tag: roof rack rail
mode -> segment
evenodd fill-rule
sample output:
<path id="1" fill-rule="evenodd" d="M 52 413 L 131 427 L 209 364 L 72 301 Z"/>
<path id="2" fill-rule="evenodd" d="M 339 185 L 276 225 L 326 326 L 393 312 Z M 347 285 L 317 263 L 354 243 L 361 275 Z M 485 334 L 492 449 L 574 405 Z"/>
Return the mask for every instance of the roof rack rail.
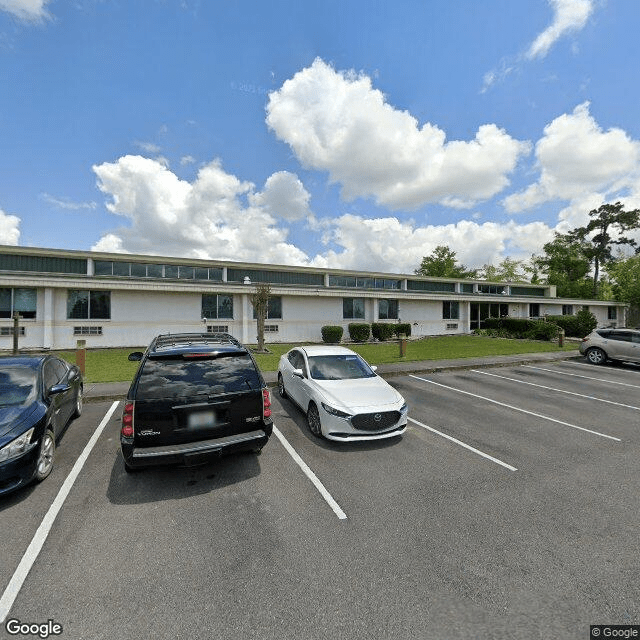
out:
<path id="1" fill-rule="evenodd" d="M 230 343 L 238 346 L 242 346 L 240 342 L 229 333 L 177 333 L 175 334 L 163 334 L 156 337 L 154 341 L 154 348 L 162 347 L 170 345 L 198 343 Z"/>

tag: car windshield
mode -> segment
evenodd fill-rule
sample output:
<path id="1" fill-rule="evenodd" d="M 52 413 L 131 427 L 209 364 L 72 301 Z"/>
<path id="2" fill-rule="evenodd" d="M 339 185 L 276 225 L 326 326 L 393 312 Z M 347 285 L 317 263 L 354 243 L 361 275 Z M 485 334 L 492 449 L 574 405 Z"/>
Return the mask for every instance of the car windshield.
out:
<path id="1" fill-rule="evenodd" d="M 36 371 L 29 367 L 17 366 L 7 366 L 0 368 L 0 407 L 15 406 L 24 404 L 29 400 L 36 387 L 37 377 Z"/>
<path id="2" fill-rule="evenodd" d="M 376 375 L 367 364 L 367 363 L 358 356 L 354 354 L 314 356 L 309 357 L 310 374 L 313 379 L 322 380 L 333 380 L 367 378 L 373 377 Z"/>

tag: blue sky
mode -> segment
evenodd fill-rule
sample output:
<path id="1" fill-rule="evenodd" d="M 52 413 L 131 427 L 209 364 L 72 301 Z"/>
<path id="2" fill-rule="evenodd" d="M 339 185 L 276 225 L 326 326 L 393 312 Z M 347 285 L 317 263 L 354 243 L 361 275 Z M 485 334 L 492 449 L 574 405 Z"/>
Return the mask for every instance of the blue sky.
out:
<path id="1" fill-rule="evenodd" d="M 201 0 L 0 0 L 0 244 L 110 251 L 410 273 L 439 244 L 449 245 L 468 268 L 506 258 L 528 258 L 557 232 L 583 224 L 590 209 L 622 199 L 627 208 L 640 208 L 640 86 L 638 82 L 640 5 L 636 0 L 437 0 L 381 2 L 318 0 L 225 3 Z"/>

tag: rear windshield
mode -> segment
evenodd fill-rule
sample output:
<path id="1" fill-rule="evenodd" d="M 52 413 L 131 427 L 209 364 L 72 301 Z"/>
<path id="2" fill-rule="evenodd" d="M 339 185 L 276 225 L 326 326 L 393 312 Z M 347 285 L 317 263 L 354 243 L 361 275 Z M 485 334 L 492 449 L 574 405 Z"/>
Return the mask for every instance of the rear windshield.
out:
<path id="1" fill-rule="evenodd" d="M 251 357 L 246 353 L 237 355 L 213 358 L 183 359 L 172 358 L 168 359 L 153 358 L 146 361 L 140 376 L 136 397 L 140 399 L 150 399 L 188 397 L 199 395 L 216 395 L 257 389 L 261 387 L 259 376 Z"/>
<path id="2" fill-rule="evenodd" d="M 29 367 L 15 366 L 3 367 L 0 371 L 0 407 L 15 406 L 25 404 L 31 397 L 35 390 L 37 379 L 37 374 L 35 370 Z"/>

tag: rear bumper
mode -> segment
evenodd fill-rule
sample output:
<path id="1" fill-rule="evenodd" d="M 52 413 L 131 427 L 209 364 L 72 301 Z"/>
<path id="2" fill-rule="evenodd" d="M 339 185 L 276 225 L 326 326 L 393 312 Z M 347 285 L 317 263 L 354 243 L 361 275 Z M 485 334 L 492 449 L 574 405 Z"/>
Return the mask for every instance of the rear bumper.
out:
<path id="1" fill-rule="evenodd" d="M 131 468 L 138 468 L 170 464 L 190 466 L 205 464 L 223 455 L 261 448 L 266 444 L 270 435 L 270 431 L 260 430 L 228 436 L 220 438 L 173 445 L 154 447 L 135 447 L 133 441 L 121 438 L 122 453 L 127 466 Z"/>

